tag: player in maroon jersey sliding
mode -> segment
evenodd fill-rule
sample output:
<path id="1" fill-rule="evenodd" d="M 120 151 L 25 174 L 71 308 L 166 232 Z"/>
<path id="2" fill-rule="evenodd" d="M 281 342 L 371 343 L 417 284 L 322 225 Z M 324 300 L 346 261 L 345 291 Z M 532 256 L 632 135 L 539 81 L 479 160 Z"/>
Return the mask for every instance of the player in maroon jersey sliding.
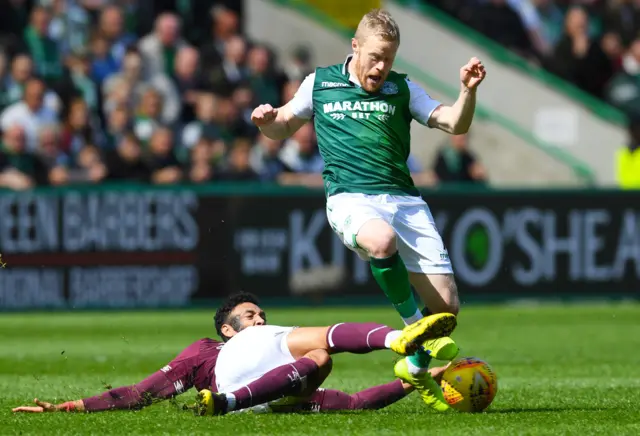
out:
<path id="1" fill-rule="evenodd" d="M 35 399 L 36 406 L 14 407 L 13 412 L 96 412 L 109 410 L 140 409 L 160 400 L 172 398 L 194 387 L 201 392 L 215 392 L 215 402 L 199 406 L 199 414 L 222 414 L 265 404 L 284 398 L 298 398 L 294 405 L 282 405 L 272 411 L 314 411 L 378 409 L 394 403 L 412 391 L 414 387 L 399 380 L 370 388 L 352 395 L 336 390 L 318 389 L 331 371 L 331 354 L 346 352 L 361 354 L 383 349 L 391 349 L 402 355 L 412 353 L 425 340 L 448 335 L 456 326 L 455 316 L 448 314 L 441 314 L 426 318 L 399 331 L 376 323 L 344 323 L 326 327 L 311 327 L 291 328 L 266 325 L 266 315 L 260 308 L 256 297 L 248 293 L 242 293 L 230 297 L 217 311 L 215 317 L 216 330 L 224 342 L 204 338 L 190 345 L 164 367 L 137 384 L 115 388 L 97 396 L 56 404 L 52 404 Z M 251 343 L 252 337 L 259 339 L 263 349 L 246 350 L 247 359 L 239 359 L 238 353 L 244 344 Z M 275 336 L 282 342 L 281 353 L 269 347 L 264 335 Z M 433 368 L 434 377 L 440 377 L 445 368 Z M 217 367 L 222 353 L 223 367 Z M 219 388 L 224 389 L 224 394 L 218 394 Z"/>

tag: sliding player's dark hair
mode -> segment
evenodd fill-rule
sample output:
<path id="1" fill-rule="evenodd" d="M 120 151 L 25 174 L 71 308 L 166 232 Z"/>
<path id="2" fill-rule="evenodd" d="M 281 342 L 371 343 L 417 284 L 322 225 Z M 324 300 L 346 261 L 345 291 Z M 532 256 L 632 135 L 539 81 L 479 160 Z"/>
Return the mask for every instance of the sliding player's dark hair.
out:
<path id="1" fill-rule="evenodd" d="M 259 300 L 254 294 L 246 292 L 241 292 L 230 296 L 229 296 L 217 310 L 214 319 L 215 328 L 217 333 L 223 341 L 227 341 L 229 339 L 223 335 L 221 329 L 223 324 L 230 324 L 229 316 L 235 307 L 244 303 L 252 303 L 259 306 Z"/>

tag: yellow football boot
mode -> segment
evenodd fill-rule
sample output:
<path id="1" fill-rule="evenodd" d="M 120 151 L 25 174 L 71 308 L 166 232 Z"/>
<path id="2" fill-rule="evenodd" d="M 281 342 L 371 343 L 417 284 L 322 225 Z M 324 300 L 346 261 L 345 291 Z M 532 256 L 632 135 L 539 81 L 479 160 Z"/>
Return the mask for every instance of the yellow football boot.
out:
<path id="1" fill-rule="evenodd" d="M 405 356 L 415 353 L 418 349 L 426 341 L 449 336 L 453 331 L 457 324 L 457 319 L 455 315 L 448 313 L 437 313 L 423 318 L 412 324 L 406 326 L 398 337 L 391 342 L 390 348 L 398 354 Z"/>
<path id="2" fill-rule="evenodd" d="M 405 358 L 397 362 L 394 368 L 394 372 L 396 376 L 405 382 L 411 384 L 418 392 L 425 403 L 431 408 L 439 412 L 448 412 L 453 410 L 448 404 L 445 399 L 442 390 L 440 386 L 427 371 L 416 374 L 411 374 L 408 368 L 407 359 Z"/>
<path id="3" fill-rule="evenodd" d="M 445 361 L 450 361 L 456 358 L 459 352 L 459 348 L 452 338 L 447 336 L 441 338 L 433 339 L 425 341 L 422 345 L 425 350 L 433 359 Z"/>

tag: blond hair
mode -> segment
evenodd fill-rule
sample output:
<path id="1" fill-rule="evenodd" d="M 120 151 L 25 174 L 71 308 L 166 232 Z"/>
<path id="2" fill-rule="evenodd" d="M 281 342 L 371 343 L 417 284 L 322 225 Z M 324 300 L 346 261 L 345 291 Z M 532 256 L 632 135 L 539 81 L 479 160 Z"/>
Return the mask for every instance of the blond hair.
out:
<path id="1" fill-rule="evenodd" d="M 382 9 L 373 9 L 363 16 L 356 30 L 355 37 L 358 41 L 362 41 L 368 37 L 374 35 L 380 37 L 385 40 L 393 42 L 400 43 L 400 31 L 398 25 L 389 12 Z"/>

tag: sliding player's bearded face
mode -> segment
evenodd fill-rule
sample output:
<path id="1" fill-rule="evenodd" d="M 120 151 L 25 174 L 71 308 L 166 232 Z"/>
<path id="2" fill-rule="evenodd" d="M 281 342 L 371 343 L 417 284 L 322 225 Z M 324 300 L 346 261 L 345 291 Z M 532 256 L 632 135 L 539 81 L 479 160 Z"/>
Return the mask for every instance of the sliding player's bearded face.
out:
<path id="1" fill-rule="evenodd" d="M 399 30 L 395 25 L 381 20 L 377 22 L 367 22 L 365 18 L 359 25 L 355 36 L 352 40 L 353 58 L 353 71 L 364 90 L 371 93 L 379 91 L 393 66 L 399 44 Z"/>
<path id="2" fill-rule="evenodd" d="M 266 314 L 258 305 L 252 302 L 245 302 L 236 306 L 229 314 L 225 322 L 221 327 L 221 332 L 225 339 L 229 339 L 247 327 L 265 325 L 266 323 Z"/>

